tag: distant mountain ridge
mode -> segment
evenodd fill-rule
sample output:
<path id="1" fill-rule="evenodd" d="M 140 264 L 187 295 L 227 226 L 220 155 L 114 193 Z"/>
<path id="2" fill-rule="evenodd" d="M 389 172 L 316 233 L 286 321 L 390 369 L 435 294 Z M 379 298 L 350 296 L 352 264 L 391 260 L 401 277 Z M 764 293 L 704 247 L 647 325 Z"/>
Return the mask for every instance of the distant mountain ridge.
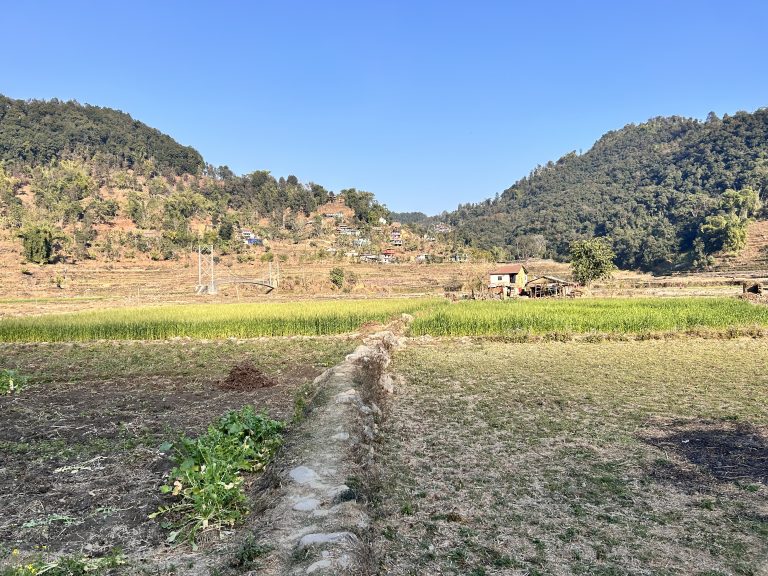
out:
<path id="1" fill-rule="evenodd" d="M 16 100 L 0 95 L 0 161 L 15 162 L 37 165 L 60 159 L 69 154 L 89 158 L 99 154 L 117 162 L 119 166 L 129 168 L 152 157 L 160 170 L 172 170 L 177 176 L 185 173 L 196 174 L 204 165 L 202 156 L 194 148 L 181 145 L 170 137 L 118 110 L 80 104 L 74 101 L 44 100 Z"/>
<path id="2" fill-rule="evenodd" d="M 727 190 L 754 190 L 764 206 L 768 195 L 768 109 L 763 108 L 751 113 L 741 112 L 721 119 L 711 113 L 705 122 L 681 117 L 655 118 L 639 125 L 632 124 L 606 134 L 586 153 L 579 155 L 574 152 L 536 169 L 495 198 L 475 204 L 460 205 L 457 210 L 444 216 L 445 220 L 456 227 L 459 238 L 467 245 L 498 251 L 500 257 L 540 256 L 537 251 L 556 257 L 566 257 L 571 241 L 594 236 L 608 237 L 617 253 L 618 264 L 624 268 L 663 269 L 701 264 L 711 253 L 728 246 L 728 233 L 741 234 L 745 228 L 744 218 L 734 219 L 735 208 L 724 194 Z M 765 208 L 757 208 L 748 215 L 761 218 L 766 216 Z"/>

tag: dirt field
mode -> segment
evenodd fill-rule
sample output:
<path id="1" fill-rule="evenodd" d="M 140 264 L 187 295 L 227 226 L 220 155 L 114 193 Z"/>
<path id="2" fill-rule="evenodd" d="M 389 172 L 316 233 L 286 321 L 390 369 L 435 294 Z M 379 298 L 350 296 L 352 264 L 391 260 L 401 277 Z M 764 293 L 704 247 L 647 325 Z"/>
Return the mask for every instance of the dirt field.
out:
<path id="1" fill-rule="evenodd" d="M 355 341 L 344 338 L 274 338 L 239 342 L 233 341 L 204 342 L 183 340 L 148 343 L 135 342 L 62 345 L 0 345 L 0 367 L 16 369 L 30 377 L 28 386 L 18 394 L 0 397 L 0 512 L 0 567 L 12 548 L 24 554 L 84 553 L 96 558 L 119 546 L 135 571 L 140 567 L 148 573 L 174 559 L 164 544 L 166 536 L 158 521 L 147 518 L 163 501 L 158 489 L 171 463 L 157 448 L 164 442 L 176 440 L 180 434 L 197 435 L 222 413 L 251 404 L 278 419 L 291 420 L 296 390 L 354 349 Z"/>
<path id="2" fill-rule="evenodd" d="M 383 438 L 381 493 L 377 511 L 375 543 L 380 574 L 519 574 L 684 575 L 768 574 L 768 376 L 765 370 L 768 347 L 766 340 L 639 342 L 512 344 L 426 339 L 412 342 L 395 357 L 394 369 L 403 379 L 391 401 Z"/>

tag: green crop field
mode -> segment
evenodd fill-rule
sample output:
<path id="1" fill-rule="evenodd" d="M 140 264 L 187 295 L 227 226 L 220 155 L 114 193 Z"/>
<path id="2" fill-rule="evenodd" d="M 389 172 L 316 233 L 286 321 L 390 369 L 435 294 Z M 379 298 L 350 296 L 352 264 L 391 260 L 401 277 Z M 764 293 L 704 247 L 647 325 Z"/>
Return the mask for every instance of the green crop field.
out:
<path id="1" fill-rule="evenodd" d="M 187 305 L 135 308 L 123 308 L 21 318 L 11 318 L 0 321 L 0 341 L 9 342 L 111 340 L 127 339 L 150 340 L 178 337 L 211 338 L 301 335 L 326 335 L 353 332 L 368 322 L 385 322 L 403 313 L 413 313 L 426 308 L 440 308 L 441 301 L 425 299 L 391 299 L 387 300 L 356 300 L 279 303 Z"/>
<path id="2" fill-rule="evenodd" d="M 639 298 L 631 299 L 528 300 L 482 302 L 469 301 L 452 304 L 438 299 L 395 299 L 314 301 L 283 303 L 182 305 L 138 308 L 123 308 L 6 319 L 0 321 L 0 341 L 79 341 L 105 339 L 155 340 L 176 337 L 211 338 L 304 335 L 327 335 L 354 332 L 367 322 L 386 322 L 404 313 L 414 314 L 415 318 L 408 335 L 506 337 L 524 340 L 529 336 L 552 336 L 558 338 L 581 334 L 630 334 L 702 332 L 713 331 L 727 335 L 762 334 L 768 327 L 768 308 L 732 298 Z"/>
<path id="3" fill-rule="evenodd" d="M 756 328 L 760 329 L 768 327 L 768 307 L 756 306 L 744 301 L 731 298 L 638 298 L 632 299 L 528 300 L 519 300 L 484 302 L 473 301 L 461 302 L 451 306 L 436 307 L 418 315 L 410 330 L 411 335 L 456 336 L 513 336 L 580 333 L 637 334 L 652 332 L 680 332 L 703 329 Z"/>

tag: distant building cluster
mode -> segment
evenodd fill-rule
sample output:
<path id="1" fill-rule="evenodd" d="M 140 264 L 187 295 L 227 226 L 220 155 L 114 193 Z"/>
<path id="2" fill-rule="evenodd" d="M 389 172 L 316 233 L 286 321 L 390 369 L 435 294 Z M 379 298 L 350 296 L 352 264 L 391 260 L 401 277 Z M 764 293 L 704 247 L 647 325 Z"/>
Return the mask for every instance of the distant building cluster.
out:
<path id="1" fill-rule="evenodd" d="M 257 236 L 253 231 L 249 229 L 241 228 L 240 233 L 242 240 L 244 244 L 249 245 L 259 246 L 263 245 L 263 239 Z"/>

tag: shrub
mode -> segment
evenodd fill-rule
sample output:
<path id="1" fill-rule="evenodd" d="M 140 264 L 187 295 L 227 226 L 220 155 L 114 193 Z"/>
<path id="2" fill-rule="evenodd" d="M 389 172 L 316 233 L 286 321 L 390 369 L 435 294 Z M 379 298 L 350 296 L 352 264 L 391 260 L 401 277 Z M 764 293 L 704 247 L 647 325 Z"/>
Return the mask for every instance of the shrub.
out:
<path id="1" fill-rule="evenodd" d="M 47 263 L 52 256 L 54 235 L 50 227 L 42 225 L 31 226 L 23 230 L 20 234 L 22 239 L 24 256 L 27 261 L 40 264 Z"/>
<path id="2" fill-rule="evenodd" d="M 344 282 L 345 274 L 344 270 L 339 267 L 334 267 L 330 272 L 330 280 L 333 285 L 337 288 L 341 288 Z"/>

